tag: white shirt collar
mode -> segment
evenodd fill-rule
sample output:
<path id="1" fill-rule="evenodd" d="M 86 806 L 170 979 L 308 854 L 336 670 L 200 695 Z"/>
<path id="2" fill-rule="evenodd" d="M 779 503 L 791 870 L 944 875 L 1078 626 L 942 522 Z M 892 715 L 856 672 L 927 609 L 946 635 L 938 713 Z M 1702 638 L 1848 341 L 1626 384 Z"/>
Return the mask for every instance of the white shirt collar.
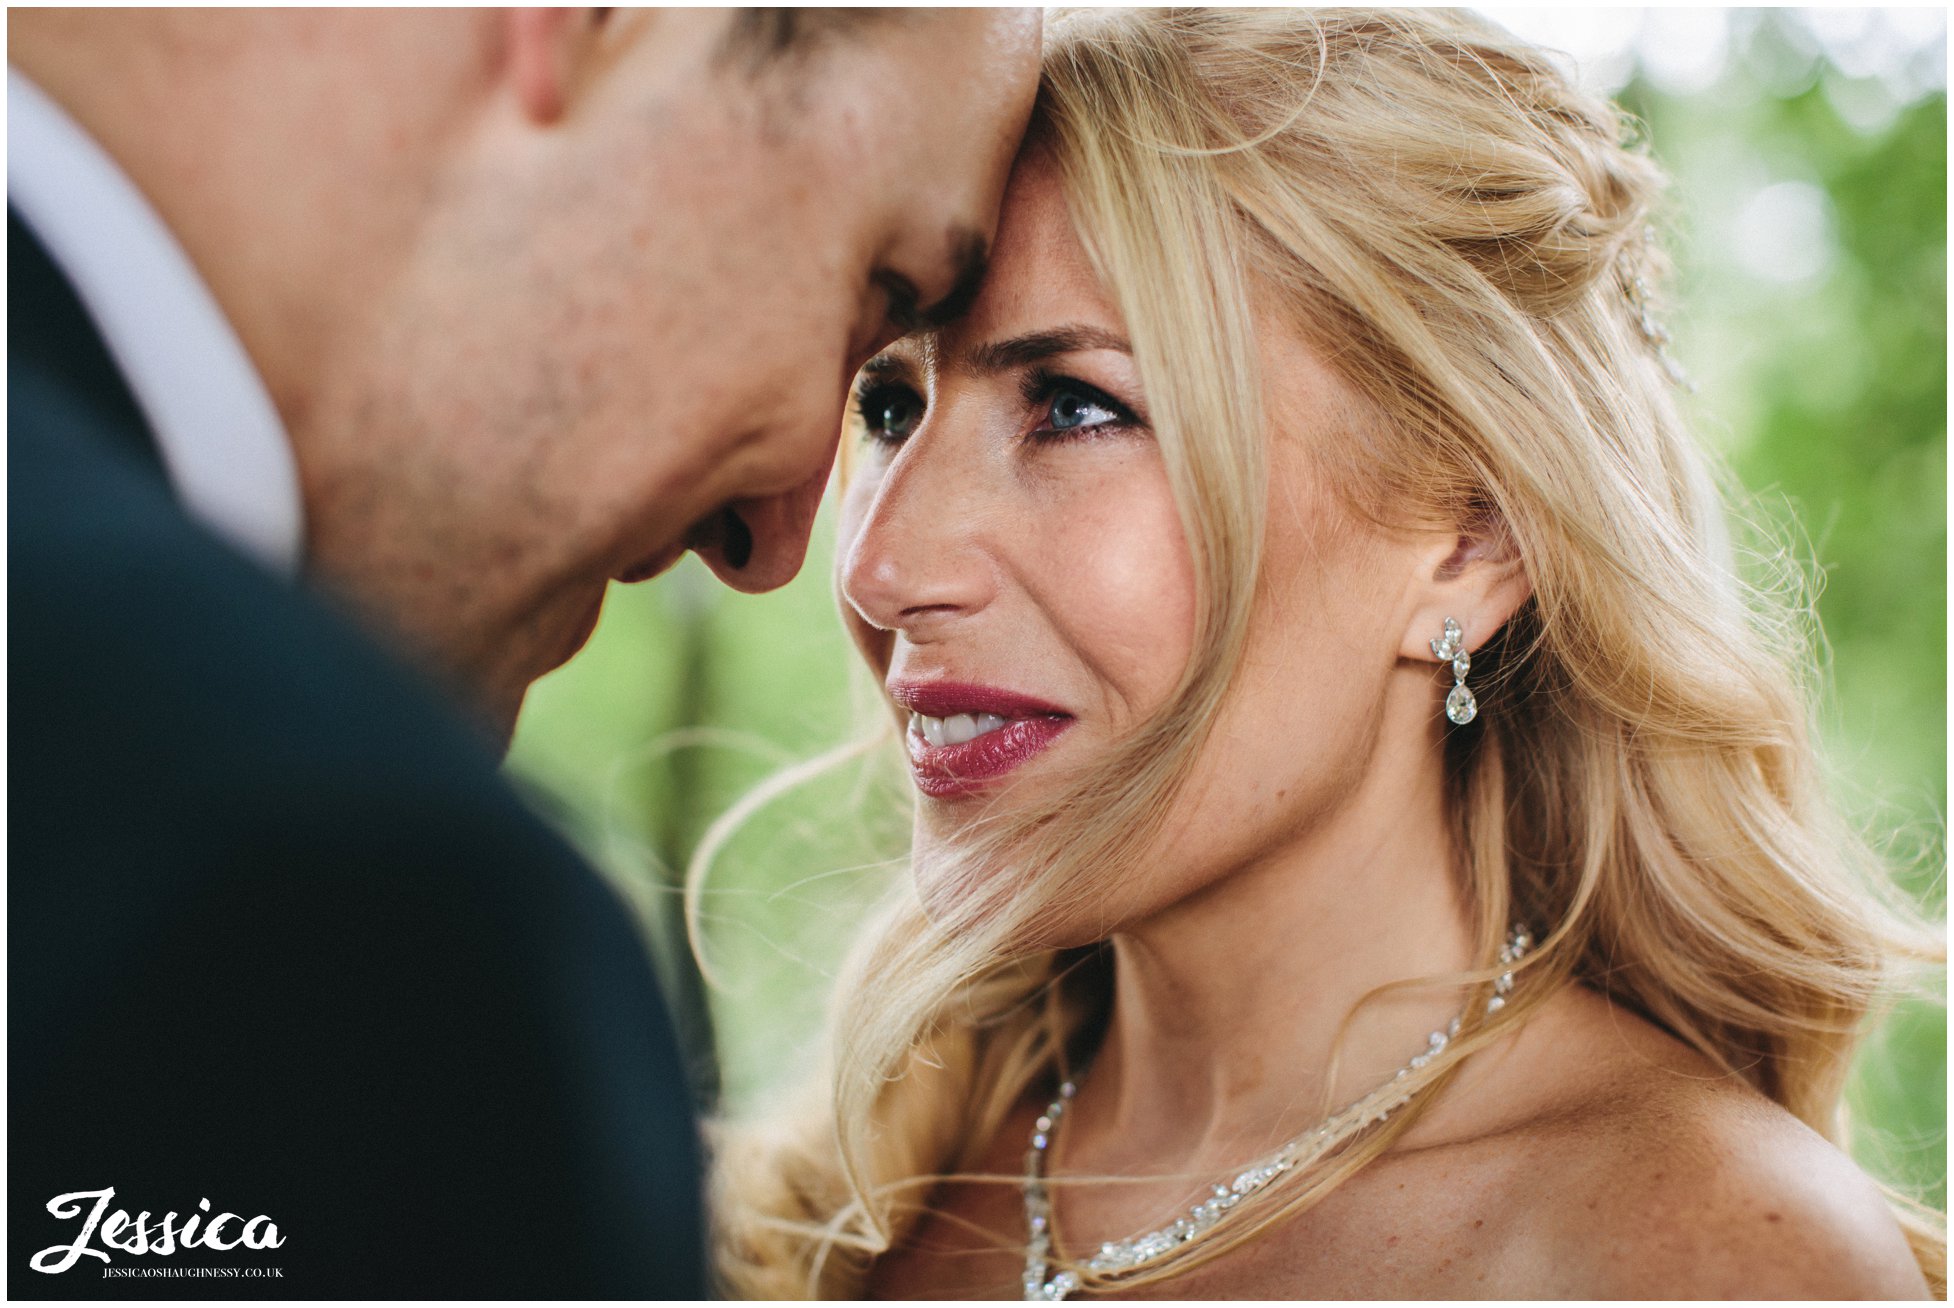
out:
<path id="1" fill-rule="evenodd" d="M 151 426 L 176 495 L 194 517 L 264 566 L 287 579 L 297 577 L 303 550 L 303 510 L 294 457 L 280 418 L 244 347 L 184 251 L 130 179 L 77 123 L 19 71 L 8 68 L 7 183 L 9 204 L 43 245 L 85 306 Z"/>

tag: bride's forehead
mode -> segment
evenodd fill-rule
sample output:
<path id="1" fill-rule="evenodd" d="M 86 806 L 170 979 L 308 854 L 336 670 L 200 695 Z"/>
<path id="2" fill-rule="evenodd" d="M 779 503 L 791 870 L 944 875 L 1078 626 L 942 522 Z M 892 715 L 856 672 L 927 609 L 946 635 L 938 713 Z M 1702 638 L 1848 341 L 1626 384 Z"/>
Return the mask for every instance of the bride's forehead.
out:
<path id="1" fill-rule="evenodd" d="M 1019 163 L 1008 184 L 999 217 L 998 232 L 991 251 L 991 271 L 999 280 L 1007 280 L 1014 274 L 1037 269 L 1078 266 L 1090 274 L 1090 266 L 1084 246 L 1074 226 L 1063 183 L 1055 166 L 1032 157 Z"/>
<path id="2" fill-rule="evenodd" d="M 1112 295 L 1099 278 L 1072 223 L 1055 170 L 1046 169 L 1044 177 L 1024 181 L 1015 173 L 985 277 L 968 313 L 944 327 L 914 333 L 889 346 L 870 366 L 869 371 L 905 370 L 933 376 L 952 371 L 1001 372 L 999 349 L 1015 357 L 1009 346 L 1033 337 L 1063 333 L 1091 341 L 1075 348 L 1108 348 L 1107 342 L 1123 342 L 1127 329 Z"/>

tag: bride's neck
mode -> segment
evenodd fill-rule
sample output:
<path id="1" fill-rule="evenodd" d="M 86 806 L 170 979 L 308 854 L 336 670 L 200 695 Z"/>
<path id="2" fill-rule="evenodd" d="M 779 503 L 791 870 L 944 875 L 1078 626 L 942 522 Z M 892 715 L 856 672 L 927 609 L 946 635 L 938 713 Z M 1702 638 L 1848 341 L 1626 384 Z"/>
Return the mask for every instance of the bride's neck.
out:
<path id="1" fill-rule="evenodd" d="M 1459 895 L 1436 768 L 1429 774 L 1363 788 L 1309 836 L 1245 867 L 1114 940 L 1115 997 L 1109 1026 L 1085 1090 L 1075 1144 L 1101 1155 L 1081 1163 L 1131 1173 L 1246 1159 L 1268 1150 L 1388 1079 L 1456 1013 L 1462 996 L 1449 989 L 1415 989 L 1367 1004 L 1345 1031 L 1342 1026 L 1363 996 L 1382 984 L 1454 971 L 1473 964 L 1471 933 Z"/>

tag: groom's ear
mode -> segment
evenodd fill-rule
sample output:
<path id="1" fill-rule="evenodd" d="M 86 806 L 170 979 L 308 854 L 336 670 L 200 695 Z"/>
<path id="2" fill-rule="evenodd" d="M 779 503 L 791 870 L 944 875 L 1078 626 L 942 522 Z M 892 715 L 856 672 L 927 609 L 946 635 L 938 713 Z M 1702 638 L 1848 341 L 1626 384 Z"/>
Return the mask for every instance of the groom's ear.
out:
<path id="1" fill-rule="evenodd" d="M 524 114 L 537 125 L 550 125 L 563 115 L 580 67 L 589 54 L 597 33 L 611 12 L 607 9 L 574 8 L 521 8 L 505 11 L 508 76 Z"/>

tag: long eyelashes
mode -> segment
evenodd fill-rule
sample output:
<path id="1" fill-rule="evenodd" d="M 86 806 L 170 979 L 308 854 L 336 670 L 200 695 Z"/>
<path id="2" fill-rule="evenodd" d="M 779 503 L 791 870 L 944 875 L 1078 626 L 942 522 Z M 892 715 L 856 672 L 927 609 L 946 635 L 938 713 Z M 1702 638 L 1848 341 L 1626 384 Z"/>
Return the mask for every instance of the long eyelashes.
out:
<path id="1" fill-rule="evenodd" d="M 899 444 L 911 434 L 921 419 L 925 406 L 922 397 L 914 388 L 898 382 L 874 381 L 861 385 L 855 396 L 855 410 L 869 438 L 879 443 Z"/>
<path id="2" fill-rule="evenodd" d="M 1035 417 L 1035 424 L 1026 434 L 1026 439 L 1041 444 L 1059 443 L 1113 432 L 1146 429 L 1146 420 L 1127 405 L 1098 388 L 1071 376 L 1036 368 L 1023 376 L 1019 388 L 1026 410 Z M 914 386 L 885 378 L 865 377 L 854 395 L 854 409 L 869 440 L 884 445 L 899 445 L 915 432 L 928 405 Z"/>
<path id="3" fill-rule="evenodd" d="M 1031 439 L 1047 443 L 1142 427 L 1143 423 L 1131 409 L 1102 390 L 1072 377 L 1042 369 L 1035 369 L 1025 375 L 1020 389 L 1029 408 L 1043 410 L 1043 423 L 1028 434 Z"/>

